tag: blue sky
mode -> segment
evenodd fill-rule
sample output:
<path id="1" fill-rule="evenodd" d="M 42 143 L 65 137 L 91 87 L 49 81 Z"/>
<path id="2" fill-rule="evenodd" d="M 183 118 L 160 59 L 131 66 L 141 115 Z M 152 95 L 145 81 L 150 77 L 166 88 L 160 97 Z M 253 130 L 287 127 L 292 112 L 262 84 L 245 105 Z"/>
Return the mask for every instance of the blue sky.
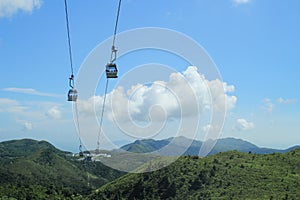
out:
<path id="1" fill-rule="evenodd" d="M 296 0 L 283 1 L 279 0 L 203 0 L 151 1 L 123 0 L 122 5 L 118 32 L 145 27 L 158 27 L 171 29 L 183 33 L 198 42 L 208 53 L 216 64 L 224 82 L 235 89 L 227 95 L 236 98 L 233 107 L 228 110 L 222 137 L 235 137 L 244 139 L 261 146 L 279 148 L 286 148 L 300 143 L 300 96 L 299 92 L 300 60 L 300 25 L 300 2 Z M 78 138 L 72 116 L 72 105 L 66 101 L 65 95 L 68 89 L 69 65 L 64 7 L 64 0 L 28 0 L 18 1 L 0 0 L 0 121 L 0 141 L 26 137 L 47 140 L 61 148 L 69 150 L 77 150 Z M 77 73 L 84 60 L 97 45 L 112 36 L 118 1 L 68 0 L 69 14 L 75 73 Z M 151 61 L 164 61 L 181 73 L 187 69 L 186 63 L 171 56 L 154 52 L 141 52 L 122 58 L 124 63 L 142 64 Z M 115 125 L 107 119 L 104 128 L 114 131 L 113 141 L 130 140 L 112 127 Z M 97 91 L 103 91 L 103 82 L 100 81 Z M 124 74 L 132 68 L 126 66 L 121 74 Z M 158 56 L 157 60 L 152 58 Z"/>

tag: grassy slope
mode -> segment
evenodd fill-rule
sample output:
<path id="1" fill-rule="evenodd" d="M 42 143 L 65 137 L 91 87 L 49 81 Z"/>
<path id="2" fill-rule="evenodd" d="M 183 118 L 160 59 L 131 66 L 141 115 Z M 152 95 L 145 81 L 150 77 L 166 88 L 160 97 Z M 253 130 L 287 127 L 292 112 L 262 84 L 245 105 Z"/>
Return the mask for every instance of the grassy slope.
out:
<path id="1" fill-rule="evenodd" d="M 237 152 L 235 151 L 221 153 L 204 158 L 190 157 L 181 157 L 174 163 L 165 168 L 154 172 L 141 174 L 128 174 L 116 180 L 105 185 L 89 197 L 92 199 L 117 199 L 121 198 L 128 199 L 273 199 L 296 199 L 300 197 L 300 148 L 284 154 L 275 153 L 268 155 L 257 155 Z"/>

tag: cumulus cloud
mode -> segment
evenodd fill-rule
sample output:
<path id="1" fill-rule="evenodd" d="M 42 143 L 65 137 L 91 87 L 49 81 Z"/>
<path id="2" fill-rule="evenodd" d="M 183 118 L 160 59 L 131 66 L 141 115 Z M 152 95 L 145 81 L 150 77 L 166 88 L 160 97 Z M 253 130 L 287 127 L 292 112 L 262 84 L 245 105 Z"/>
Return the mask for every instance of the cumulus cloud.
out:
<path id="1" fill-rule="evenodd" d="M 0 18 L 3 17 L 9 17 L 18 12 L 21 11 L 28 13 L 30 13 L 35 9 L 41 8 L 42 0 L 1 0 L 0 3 Z"/>
<path id="2" fill-rule="evenodd" d="M 224 81 L 223 86 L 226 94 L 227 92 L 230 93 L 231 93 L 235 91 L 235 89 L 234 85 L 229 85 L 225 82 Z"/>
<path id="3" fill-rule="evenodd" d="M 239 118 L 241 119 L 237 119 L 236 122 L 235 129 L 241 131 L 245 131 L 250 130 L 254 128 L 254 124 L 253 122 L 249 122 L 245 119 Z"/>
<path id="4" fill-rule="evenodd" d="M 221 111 L 231 109 L 235 106 L 237 99 L 236 97 L 228 94 L 234 92 L 234 86 L 230 85 L 218 79 L 214 80 L 207 80 L 203 74 L 200 74 L 195 66 L 190 66 L 183 72 L 172 73 L 169 77 L 169 81 L 156 81 L 149 85 L 136 84 L 127 90 L 120 86 L 107 95 L 107 99 L 105 107 L 105 112 L 107 117 L 112 120 L 125 121 L 142 121 L 163 120 L 172 118 L 191 117 L 200 115 L 205 111 L 212 109 Z M 86 100 L 78 100 L 78 108 L 80 112 L 87 114 L 101 113 L 103 98 L 102 96 L 94 96 Z"/>
<path id="5" fill-rule="evenodd" d="M 11 92 L 26 94 L 41 96 L 54 97 L 59 97 L 60 95 L 49 93 L 40 92 L 34 89 L 30 88 L 18 88 L 13 87 L 9 88 L 4 88 L 0 90 Z"/>
<path id="6" fill-rule="evenodd" d="M 51 118 L 56 119 L 60 119 L 61 117 L 61 110 L 58 108 L 60 107 L 55 106 L 51 107 L 47 112 L 46 115 Z"/>
<path id="7" fill-rule="evenodd" d="M 281 104 L 292 104 L 296 102 L 296 99 L 285 99 L 281 97 L 277 99 L 277 102 Z"/>
<path id="8" fill-rule="evenodd" d="M 232 0 L 235 5 L 238 5 L 250 3 L 252 0 Z"/>

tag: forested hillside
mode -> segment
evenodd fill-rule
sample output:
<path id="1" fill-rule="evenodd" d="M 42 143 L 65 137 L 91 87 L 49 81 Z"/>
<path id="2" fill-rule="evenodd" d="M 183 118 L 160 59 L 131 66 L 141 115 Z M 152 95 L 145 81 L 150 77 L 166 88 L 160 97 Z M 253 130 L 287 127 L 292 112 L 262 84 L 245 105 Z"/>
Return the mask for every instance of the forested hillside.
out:
<path id="1" fill-rule="evenodd" d="M 89 161 L 85 160 L 68 152 L 60 151 L 47 142 L 26 139 L 4 142 L 0 143 L 0 199 L 298 199 L 300 195 L 300 148 L 291 151 L 286 153 L 258 154 L 235 151 L 223 152 L 203 158 L 196 156 L 183 156 L 173 163 L 166 167 L 156 171 L 146 173 L 126 174 L 107 167 L 100 162 Z M 164 157 L 146 164 L 140 168 L 156 168 L 164 162 L 169 157 Z"/>
<path id="2" fill-rule="evenodd" d="M 46 141 L 38 141 L 27 139 L 22 140 L 16 140 L 0 143 L 0 197 L 13 197 L 17 199 L 47 199 L 57 197 L 61 197 L 65 198 L 74 196 L 73 197 L 90 194 L 92 190 L 124 174 L 120 172 L 107 167 L 100 162 L 94 162 L 78 161 L 78 157 L 73 157 L 71 153 L 60 151 Z"/>
<path id="3" fill-rule="evenodd" d="M 299 199 L 300 195 L 300 148 L 284 154 L 276 153 L 266 155 L 262 155 L 232 151 L 218 154 L 204 158 L 200 158 L 196 156 L 185 156 L 180 158 L 175 162 L 167 167 L 157 171 L 141 174 L 128 174 L 112 182 L 105 185 L 91 195 L 89 199 Z M 151 163 L 154 165 L 160 163 Z"/>

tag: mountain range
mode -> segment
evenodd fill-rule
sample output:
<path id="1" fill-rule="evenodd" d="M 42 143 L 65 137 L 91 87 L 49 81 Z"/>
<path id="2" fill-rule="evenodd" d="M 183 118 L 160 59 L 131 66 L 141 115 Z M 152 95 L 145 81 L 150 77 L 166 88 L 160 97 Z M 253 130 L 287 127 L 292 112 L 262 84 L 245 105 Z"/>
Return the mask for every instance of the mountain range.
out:
<path id="1" fill-rule="evenodd" d="M 164 139 L 162 140 L 147 139 L 141 140 L 136 140 L 135 142 L 122 146 L 121 149 L 131 152 L 140 153 L 144 153 L 155 152 L 164 155 L 179 156 L 175 154 L 178 152 L 183 152 L 182 156 L 183 155 L 192 155 L 196 156 L 199 154 L 203 141 L 194 140 L 181 136 L 180 137 Z M 250 152 L 258 154 L 283 153 L 288 152 L 292 150 L 300 147 L 300 146 L 294 146 L 287 149 L 281 150 L 282 149 L 262 148 L 257 146 L 249 142 L 245 141 L 241 139 L 231 138 L 223 138 L 217 140 L 214 147 L 212 149 L 207 155 L 212 155 L 221 152 L 236 150 L 242 152 Z M 162 148 L 168 146 L 167 150 L 161 151 Z"/>
<path id="2" fill-rule="evenodd" d="M 133 143 L 124 146 L 121 148 L 134 152 L 152 152 L 170 143 L 171 139 L 175 139 L 174 144 L 176 148 L 181 148 L 185 141 L 193 143 L 185 153 L 186 156 L 180 156 L 176 161 L 165 167 L 155 171 L 144 173 L 125 173 L 106 166 L 101 162 L 88 160 L 71 152 L 61 151 L 48 142 L 28 139 L 6 141 L 0 143 L 0 199 L 72 199 L 76 200 L 93 199 L 261 199 L 297 199 L 300 195 L 300 148 L 293 147 L 286 150 L 280 150 L 261 148 L 242 140 L 231 138 L 219 140 L 209 156 L 201 158 L 195 153 L 199 150 L 200 141 L 192 141 L 183 137 L 160 140 L 138 140 Z M 169 157 L 162 157 L 145 164 L 141 167 L 150 169 L 162 165 Z M 111 156 L 104 159 L 115 159 L 122 160 L 122 151 L 118 156 L 118 151 L 103 151 Z M 130 162 L 134 162 L 133 158 Z"/>

